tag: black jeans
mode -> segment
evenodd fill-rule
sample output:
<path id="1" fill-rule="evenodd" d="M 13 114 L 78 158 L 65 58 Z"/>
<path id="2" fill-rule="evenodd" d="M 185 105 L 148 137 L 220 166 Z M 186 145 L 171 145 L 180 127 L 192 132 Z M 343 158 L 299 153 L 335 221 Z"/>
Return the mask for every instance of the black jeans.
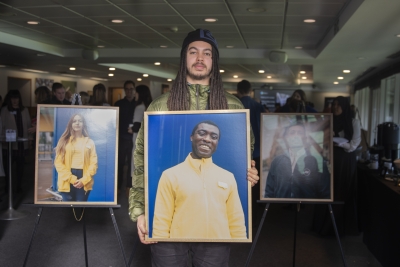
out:
<path id="1" fill-rule="evenodd" d="M 123 180 L 123 172 L 125 161 L 126 158 L 128 163 L 127 176 L 127 187 L 132 187 L 132 182 L 129 182 L 129 179 L 131 179 L 131 167 L 132 155 L 133 143 L 132 139 L 124 139 L 120 138 L 119 140 L 118 157 L 118 189 L 121 189 Z"/>
<path id="2" fill-rule="evenodd" d="M 22 178 L 24 173 L 25 155 L 25 151 L 23 146 L 23 142 L 18 142 L 18 150 L 12 150 L 12 161 L 11 166 L 15 161 L 16 167 L 16 177 L 12 177 L 12 178 L 14 185 L 14 189 L 15 191 L 15 187 L 19 192 L 22 188 Z M 9 182 L 9 156 L 8 149 L 3 149 L 2 154 L 3 152 L 3 164 L 5 175 L 5 191 L 8 192 Z"/>

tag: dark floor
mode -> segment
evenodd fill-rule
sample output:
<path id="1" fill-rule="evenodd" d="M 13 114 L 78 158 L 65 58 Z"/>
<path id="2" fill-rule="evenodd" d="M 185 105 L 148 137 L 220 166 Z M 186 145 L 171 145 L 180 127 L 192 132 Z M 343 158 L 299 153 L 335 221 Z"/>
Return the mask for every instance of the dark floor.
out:
<path id="1" fill-rule="evenodd" d="M 56 208 L 44 208 L 29 255 L 27 266 L 54 267 L 85 266 L 85 258 L 83 236 L 83 221 L 77 223 L 71 208 L 54 207 Z M 23 193 L 15 195 L 14 201 L 18 211 L 25 211 L 30 213 L 27 217 L 12 221 L 0 221 L 0 267 L 6 267 L 23 266 L 39 208 L 31 205 L 24 205 L 24 203 L 33 203 L 34 171 L 34 160 L 32 152 L 26 159 L 26 165 L 23 189 Z M 294 211 L 285 204 L 271 204 L 259 239 L 249 266 L 293 266 L 293 245 Z M 88 257 L 89 266 L 104 267 L 116 267 L 125 265 L 108 208 L 86 208 L 84 218 L 86 225 Z M 306 205 L 298 214 L 296 260 L 296 266 L 343 266 L 338 243 L 334 237 L 320 237 L 311 230 L 311 225 L 313 210 L 313 205 Z M 133 259 L 131 266 L 151 266 L 149 246 L 137 243 L 136 224 L 129 220 L 127 208 L 128 204 L 125 191 L 121 191 L 118 196 L 118 201 L 122 208 L 115 209 L 115 216 L 119 229 L 127 258 L 134 252 Z M 342 237 L 341 240 L 347 263 L 349 267 L 381 266 L 363 243 L 362 235 Z M 252 244 L 231 244 L 230 267 L 244 266 Z M 5 210 L 8 206 L 8 196 L 4 194 L 4 177 L 0 177 L 0 212 Z M 258 229 L 253 229 L 254 234 Z M 81 214 L 77 211 L 77 217 Z"/>

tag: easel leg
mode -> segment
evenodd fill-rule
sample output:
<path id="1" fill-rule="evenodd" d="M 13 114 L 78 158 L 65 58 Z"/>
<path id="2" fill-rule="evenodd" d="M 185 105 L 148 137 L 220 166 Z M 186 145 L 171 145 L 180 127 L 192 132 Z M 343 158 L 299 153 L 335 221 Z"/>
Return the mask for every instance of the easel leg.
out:
<path id="1" fill-rule="evenodd" d="M 84 243 L 85 259 L 86 267 L 88 267 L 88 262 L 87 247 L 86 229 L 86 222 L 85 217 L 84 215 L 83 222 L 83 229 Z"/>
<path id="2" fill-rule="evenodd" d="M 28 249 L 26 255 L 24 262 L 23 267 L 25 267 L 27 262 L 30 251 L 33 241 L 36 231 L 37 227 L 39 223 L 43 208 L 39 208 L 37 217 L 36 219 L 34 228 L 32 234 Z"/>
<path id="3" fill-rule="evenodd" d="M 120 234 L 116 221 L 113 210 L 114 209 L 110 208 L 109 209 L 114 226 L 118 241 L 119 241 L 119 243 L 123 257 L 125 265 L 127 267 L 129 266 L 127 262 L 125 253 L 121 238 Z"/>
<path id="4" fill-rule="evenodd" d="M 329 209 L 332 221 L 333 226 L 335 233 L 339 246 L 341 252 L 343 263 L 344 266 L 347 267 L 346 261 L 345 258 L 342 247 L 341 243 L 337 229 L 337 227 L 335 221 L 334 215 L 331 204 L 328 204 Z"/>
<path id="5" fill-rule="evenodd" d="M 293 252 L 293 267 L 295 266 L 296 250 L 296 245 L 297 239 L 296 241 L 297 235 L 297 213 L 299 212 L 300 208 L 300 203 L 298 203 L 297 202 L 295 211 L 294 228 L 294 235 Z"/>
<path id="6" fill-rule="evenodd" d="M 267 203 L 265 207 L 265 210 L 263 214 L 262 218 L 258 227 L 258 229 L 254 240 L 249 254 L 246 262 L 245 267 L 249 266 L 250 261 L 253 253 L 259 236 L 265 219 L 267 212 L 269 208 L 270 203 Z"/>

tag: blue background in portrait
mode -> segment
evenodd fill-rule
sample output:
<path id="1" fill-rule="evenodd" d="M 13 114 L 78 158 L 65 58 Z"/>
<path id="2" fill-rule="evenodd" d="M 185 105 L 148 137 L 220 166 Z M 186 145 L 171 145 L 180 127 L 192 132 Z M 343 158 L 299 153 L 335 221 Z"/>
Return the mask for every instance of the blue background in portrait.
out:
<path id="1" fill-rule="evenodd" d="M 67 124 L 72 115 L 77 113 L 83 115 L 87 124 L 87 129 L 89 134 L 89 138 L 92 139 L 95 144 L 98 161 L 98 168 L 94 178 L 94 185 L 88 199 L 89 202 L 114 202 L 115 177 L 116 133 L 116 129 L 117 111 L 113 109 L 98 109 L 76 108 L 64 108 L 60 107 L 55 109 L 54 133 L 53 144 L 55 148 L 59 139 L 64 132 Z M 57 181 L 58 176 L 57 171 L 53 167 L 53 186 L 55 186 Z"/>
<path id="2" fill-rule="evenodd" d="M 210 120 L 216 123 L 220 129 L 220 138 L 217 149 L 212 158 L 214 163 L 224 169 L 234 174 L 238 188 L 239 195 L 244 213 L 246 226 L 247 236 L 248 238 L 248 201 L 247 164 L 246 113 L 240 113 L 218 114 L 186 114 L 148 115 L 148 190 L 149 212 L 149 237 L 152 237 L 153 218 L 156 194 L 159 180 L 163 171 L 184 161 L 188 155 L 192 150 L 190 136 L 195 125 L 200 122 L 206 120 Z"/>

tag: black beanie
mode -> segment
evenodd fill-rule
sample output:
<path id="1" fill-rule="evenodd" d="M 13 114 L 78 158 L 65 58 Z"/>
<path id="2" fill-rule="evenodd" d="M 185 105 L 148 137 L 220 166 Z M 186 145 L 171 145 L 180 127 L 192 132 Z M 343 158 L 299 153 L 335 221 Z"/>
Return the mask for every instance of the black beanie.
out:
<path id="1" fill-rule="evenodd" d="M 181 53 L 185 50 L 190 43 L 197 41 L 201 41 L 209 43 L 213 48 L 216 52 L 218 56 L 219 55 L 218 46 L 216 39 L 214 38 L 209 30 L 205 29 L 195 29 L 197 30 L 188 33 L 187 37 L 183 41 Z"/>

